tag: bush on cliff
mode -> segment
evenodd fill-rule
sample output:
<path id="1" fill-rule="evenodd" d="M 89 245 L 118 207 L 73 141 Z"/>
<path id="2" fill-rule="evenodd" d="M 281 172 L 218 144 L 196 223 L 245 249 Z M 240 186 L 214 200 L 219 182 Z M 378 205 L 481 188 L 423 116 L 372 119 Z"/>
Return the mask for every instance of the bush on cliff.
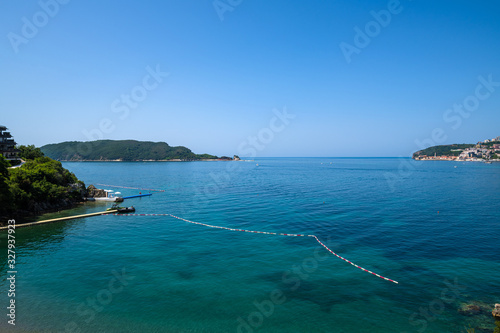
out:
<path id="1" fill-rule="evenodd" d="M 21 145 L 17 148 L 20 150 L 19 155 L 20 158 L 24 160 L 33 160 L 39 157 L 41 157 L 45 156 L 43 152 L 42 152 L 40 148 L 37 148 L 33 145 L 23 146 L 25 145 Z"/>
<path id="2" fill-rule="evenodd" d="M 16 214 L 35 213 L 50 209 L 55 209 L 70 206 L 72 202 L 81 200 L 82 193 L 85 189 L 83 182 L 79 181 L 75 175 L 63 167 L 61 163 L 46 157 L 37 157 L 33 159 L 28 159 L 24 165 L 18 168 L 10 169 L 3 167 L 7 162 L 2 156 L 0 159 L 0 212 L 2 215 L 11 214 Z"/>

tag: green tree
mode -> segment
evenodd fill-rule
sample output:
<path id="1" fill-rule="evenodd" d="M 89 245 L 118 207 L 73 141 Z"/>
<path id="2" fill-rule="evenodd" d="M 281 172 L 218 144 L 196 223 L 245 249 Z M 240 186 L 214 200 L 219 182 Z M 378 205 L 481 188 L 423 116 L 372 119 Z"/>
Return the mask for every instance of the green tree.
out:
<path id="1" fill-rule="evenodd" d="M 33 160 L 39 157 L 41 157 L 45 156 L 43 152 L 42 152 L 40 148 L 37 148 L 33 145 L 24 146 L 26 145 L 21 145 L 17 147 L 20 150 L 19 157 L 25 160 Z"/>
<path id="2" fill-rule="evenodd" d="M 62 201 L 73 201 L 81 198 L 79 190 L 84 187 L 83 183 L 77 179 L 75 175 L 64 168 L 60 162 L 51 159 L 47 157 L 38 157 L 33 160 L 28 160 L 21 168 L 10 169 L 8 183 L 13 200 L 13 208 L 19 210 L 32 210 L 38 204 L 57 204 Z"/>
<path id="3" fill-rule="evenodd" d="M 79 181 L 75 175 L 63 167 L 61 163 L 43 155 L 40 150 L 32 145 L 19 147 L 26 162 L 25 164 L 18 168 L 8 168 L 11 164 L 0 154 L 0 216 L 7 217 L 12 214 L 21 215 L 31 212 L 38 212 L 41 210 L 49 208 L 61 208 L 68 205 L 73 202 L 82 200 L 82 194 L 85 189 L 83 182 Z"/>
<path id="4" fill-rule="evenodd" d="M 12 195 L 8 183 L 8 178 L 9 172 L 8 168 L 10 164 L 4 157 L 4 156 L 0 154 L 0 214 L 5 214 L 9 212 L 12 205 Z"/>

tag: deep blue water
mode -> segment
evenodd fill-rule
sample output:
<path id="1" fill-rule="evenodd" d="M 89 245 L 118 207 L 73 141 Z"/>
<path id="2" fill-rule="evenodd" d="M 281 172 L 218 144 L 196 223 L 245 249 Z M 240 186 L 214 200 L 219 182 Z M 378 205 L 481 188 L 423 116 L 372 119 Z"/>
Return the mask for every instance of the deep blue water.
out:
<path id="1" fill-rule="evenodd" d="M 477 302 L 487 308 L 500 301 L 500 164 L 440 162 L 415 162 L 409 159 L 377 158 L 362 159 L 336 158 L 268 158 L 249 162 L 123 163 L 63 163 L 88 185 L 98 183 L 167 190 L 145 198 L 125 200 L 125 204 L 135 206 L 138 213 L 169 213 L 203 223 L 254 230 L 314 234 L 329 244 L 332 250 L 360 265 L 399 282 L 394 284 L 364 272 L 329 254 L 310 237 L 295 238 L 232 232 L 190 224 L 168 217 L 101 216 L 17 230 L 16 332 L 382 332 L 465 332 L 465 327 L 492 326 L 491 309 L 477 316 L 462 316 L 457 309 L 465 302 Z M 42 218 L 105 210 L 111 204 L 89 203 L 81 207 Z M 2 255 L 1 275 L 7 277 L 6 255 Z M 125 195 L 138 194 L 138 190 L 116 188 Z M 6 292 L 2 292 L 1 307 L 5 309 L 8 303 Z M 10 331 L 3 313 L 0 330 Z M 6 253 L 6 232 L 1 235 L 2 252 Z M 9 287 L 4 277 L 0 289 L 6 291 Z"/>

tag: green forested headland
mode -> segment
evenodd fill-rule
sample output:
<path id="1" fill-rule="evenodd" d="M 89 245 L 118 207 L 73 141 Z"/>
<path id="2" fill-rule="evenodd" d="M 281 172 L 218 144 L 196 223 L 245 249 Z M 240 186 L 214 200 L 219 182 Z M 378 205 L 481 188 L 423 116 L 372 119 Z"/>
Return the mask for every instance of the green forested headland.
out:
<path id="1" fill-rule="evenodd" d="M 461 151 L 467 148 L 475 147 L 475 144 L 453 144 L 451 145 L 442 145 L 430 147 L 416 152 L 413 154 L 413 158 L 420 156 L 433 156 L 435 155 L 440 156 L 444 155 L 451 156 L 456 156 L 460 155 Z"/>
<path id="2" fill-rule="evenodd" d="M 73 141 L 46 145 L 41 147 L 42 152 L 47 156 L 60 161 L 101 161 L 120 160 L 125 161 L 160 160 L 183 160 L 188 161 L 192 160 L 215 159 L 219 157 L 208 154 L 196 154 L 186 147 L 180 146 L 173 147 L 164 142 L 150 142 L 130 140 L 97 140 L 99 141 L 83 142 Z"/>
<path id="3" fill-rule="evenodd" d="M 81 201 L 85 190 L 85 185 L 73 173 L 62 167 L 61 163 L 43 155 L 40 149 L 33 146 L 20 146 L 20 157 L 27 162 L 18 168 L 10 168 L 10 163 L 0 154 L 0 216 L 3 217 L 1 222 L 5 224 L 4 218 L 12 218 L 50 210 L 71 207 L 73 203 Z"/>

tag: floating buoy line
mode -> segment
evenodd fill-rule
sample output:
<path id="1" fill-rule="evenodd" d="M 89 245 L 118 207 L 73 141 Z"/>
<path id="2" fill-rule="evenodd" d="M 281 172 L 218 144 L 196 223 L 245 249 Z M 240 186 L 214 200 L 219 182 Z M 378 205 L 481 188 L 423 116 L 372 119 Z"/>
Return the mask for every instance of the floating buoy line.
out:
<path id="1" fill-rule="evenodd" d="M 165 190 L 149 189 L 145 188 L 141 188 L 129 187 L 116 185 L 100 184 L 95 184 L 97 185 L 109 187 L 120 188 L 129 189 L 133 189 L 146 191 L 157 192 L 165 192 Z"/>
<path id="2" fill-rule="evenodd" d="M 211 228 L 221 229 L 231 231 L 243 232 L 261 234 L 281 236 L 294 237 L 309 237 L 313 238 L 323 247 L 332 254 L 344 261 L 359 269 L 376 276 L 382 279 L 398 284 L 398 282 L 371 271 L 360 266 L 339 255 L 333 251 L 320 241 L 317 236 L 313 235 L 301 234 L 296 234 L 282 233 L 259 231 L 232 228 L 219 226 L 202 223 L 189 220 L 170 214 L 112 214 L 119 216 L 168 216 L 189 223 L 203 226 Z"/>

